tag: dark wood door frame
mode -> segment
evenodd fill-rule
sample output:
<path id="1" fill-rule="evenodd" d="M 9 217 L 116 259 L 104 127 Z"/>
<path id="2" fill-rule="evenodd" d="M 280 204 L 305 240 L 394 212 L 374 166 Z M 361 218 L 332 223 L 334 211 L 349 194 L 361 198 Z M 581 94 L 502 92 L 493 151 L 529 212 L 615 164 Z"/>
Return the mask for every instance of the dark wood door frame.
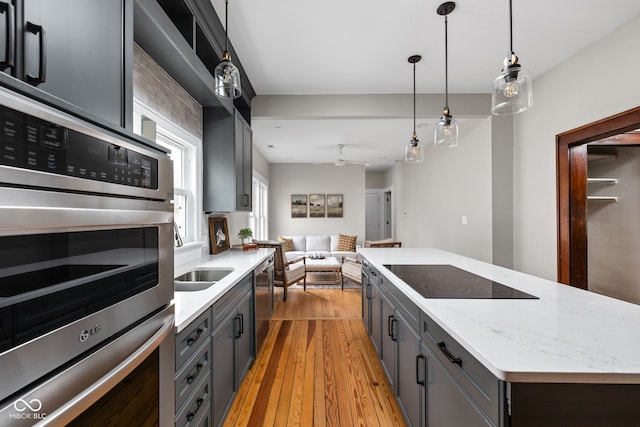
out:
<path id="1" fill-rule="evenodd" d="M 639 141 L 636 135 L 626 138 L 621 134 L 640 129 L 640 107 L 638 107 L 563 133 L 556 136 L 557 186 L 557 205 L 558 243 L 557 278 L 558 282 L 586 289 L 587 284 L 587 145 L 638 145 Z"/>

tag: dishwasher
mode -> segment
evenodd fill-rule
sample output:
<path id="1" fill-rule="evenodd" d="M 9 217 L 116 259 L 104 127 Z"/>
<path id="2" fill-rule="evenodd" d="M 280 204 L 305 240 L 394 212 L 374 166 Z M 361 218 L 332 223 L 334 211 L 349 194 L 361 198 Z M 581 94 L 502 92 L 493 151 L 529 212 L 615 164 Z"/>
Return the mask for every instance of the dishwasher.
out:
<path id="1" fill-rule="evenodd" d="M 255 283 L 255 299 L 256 305 L 255 309 L 256 317 L 256 354 L 257 354 L 268 333 L 270 320 L 272 316 L 274 307 L 274 256 L 272 253 L 267 259 L 254 269 Z"/>

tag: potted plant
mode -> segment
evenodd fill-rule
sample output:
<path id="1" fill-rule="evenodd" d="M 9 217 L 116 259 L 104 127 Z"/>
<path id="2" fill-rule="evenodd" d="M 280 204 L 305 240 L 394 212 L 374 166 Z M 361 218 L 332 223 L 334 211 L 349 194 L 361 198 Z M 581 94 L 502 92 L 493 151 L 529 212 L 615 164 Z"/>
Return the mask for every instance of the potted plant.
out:
<path id="1" fill-rule="evenodd" d="M 253 235 L 252 229 L 248 228 L 243 228 L 239 230 L 238 235 L 242 242 L 242 244 L 246 244 L 251 243 L 251 239 Z"/>

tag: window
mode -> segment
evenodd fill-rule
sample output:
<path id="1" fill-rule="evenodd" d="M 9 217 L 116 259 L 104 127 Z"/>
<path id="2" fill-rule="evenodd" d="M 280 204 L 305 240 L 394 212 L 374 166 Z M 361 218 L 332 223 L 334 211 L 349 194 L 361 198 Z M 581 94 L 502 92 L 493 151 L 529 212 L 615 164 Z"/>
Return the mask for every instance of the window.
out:
<path id="1" fill-rule="evenodd" d="M 201 146 L 201 142 L 197 138 L 183 130 L 166 119 L 151 111 L 144 106 L 134 101 L 134 133 L 142 134 L 143 127 L 148 126 L 150 120 L 155 122 L 156 143 L 170 150 L 170 157 L 173 162 L 174 196 L 174 220 L 178 227 L 180 235 L 184 243 L 196 241 L 199 234 L 197 227 L 197 214 L 199 210 L 197 204 L 197 170 L 196 163 L 197 153 Z"/>
<path id="2" fill-rule="evenodd" d="M 260 240 L 268 240 L 268 181 L 255 171 L 253 172 L 252 187 L 253 196 L 252 209 L 249 219 L 249 227 L 253 230 L 254 238 Z"/>

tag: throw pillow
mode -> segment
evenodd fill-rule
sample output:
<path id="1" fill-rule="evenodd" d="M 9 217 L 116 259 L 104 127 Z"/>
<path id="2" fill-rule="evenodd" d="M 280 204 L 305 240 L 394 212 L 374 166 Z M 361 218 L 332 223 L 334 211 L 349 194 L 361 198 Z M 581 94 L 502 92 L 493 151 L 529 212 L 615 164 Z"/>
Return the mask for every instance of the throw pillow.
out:
<path id="1" fill-rule="evenodd" d="M 346 252 L 356 252 L 356 244 L 357 236 L 351 236 L 339 234 L 338 239 L 337 251 Z"/>
<path id="2" fill-rule="evenodd" d="M 293 241 L 292 239 L 280 236 L 278 237 L 278 241 L 284 242 L 284 248 L 285 252 L 292 251 L 293 251 Z"/>

